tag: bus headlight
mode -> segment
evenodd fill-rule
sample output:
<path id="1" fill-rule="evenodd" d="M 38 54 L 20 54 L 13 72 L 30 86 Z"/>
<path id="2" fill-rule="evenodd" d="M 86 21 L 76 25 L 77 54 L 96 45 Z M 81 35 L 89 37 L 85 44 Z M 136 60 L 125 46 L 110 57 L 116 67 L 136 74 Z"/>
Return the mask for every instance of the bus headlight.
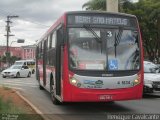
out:
<path id="1" fill-rule="evenodd" d="M 73 78 L 70 80 L 72 84 L 76 84 L 77 82 L 78 81 L 74 78 Z"/>
<path id="2" fill-rule="evenodd" d="M 139 74 L 137 78 L 137 80 L 136 78 L 133 82 L 134 87 L 135 86 L 139 84 L 140 84 L 141 80 L 141 75 Z"/>
<path id="3" fill-rule="evenodd" d="M 70 77 L 70 83 L 75 86 L 77 87 L 81 87 L 81 83 L 75 78 L 74 77 Z"/>

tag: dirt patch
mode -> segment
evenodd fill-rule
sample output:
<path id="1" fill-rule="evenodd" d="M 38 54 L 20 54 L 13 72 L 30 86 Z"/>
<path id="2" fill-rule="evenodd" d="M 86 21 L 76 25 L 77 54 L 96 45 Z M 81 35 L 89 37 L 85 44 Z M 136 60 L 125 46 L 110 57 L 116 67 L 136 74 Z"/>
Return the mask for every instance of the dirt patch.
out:
<path id="1" fill-rule="evenodd" d="M 15 93 L 17 92 L 13 90 L 8 88 L 4 88 L 0 87 L 0 96 L 1 96 L 3 101 L 7 101 L 10 100 L 13 104 L 19 108 L 23 109 L 24 110 L 26 114 L 36 114 L 36 112 L 24 101 Z"/>

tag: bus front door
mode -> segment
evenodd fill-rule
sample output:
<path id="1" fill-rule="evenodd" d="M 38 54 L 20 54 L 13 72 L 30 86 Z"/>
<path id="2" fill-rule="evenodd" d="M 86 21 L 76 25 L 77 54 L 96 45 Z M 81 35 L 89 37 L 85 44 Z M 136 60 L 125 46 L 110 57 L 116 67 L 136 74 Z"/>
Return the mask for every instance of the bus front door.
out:
<path id="1" fill-rule="evenodd" d="M 63 38 L 63 29 L 61 26 L 61 28 L 57 30 L 57 37 L 56 52 L 56 76 L 55 74 L 56 80 L 56 95 L 61 96 L 61 87 L 62 73 L 62 65 L 63 61 L 62 63 L 63 57 L 62 58 L 63 54 L 63 48 L 62 44 Z"/>

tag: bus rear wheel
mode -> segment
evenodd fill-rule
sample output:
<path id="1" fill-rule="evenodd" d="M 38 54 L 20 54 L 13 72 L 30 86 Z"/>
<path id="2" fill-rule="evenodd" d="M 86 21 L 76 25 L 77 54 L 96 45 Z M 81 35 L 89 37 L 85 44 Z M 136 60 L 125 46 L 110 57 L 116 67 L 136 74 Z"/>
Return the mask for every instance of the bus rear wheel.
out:
<path id="1" fill-rule="evenodd" d="M 40 77 L 38 76 L 39 89 L 42 90 L 44 90 L 43 86 L 40 84 Z"/>

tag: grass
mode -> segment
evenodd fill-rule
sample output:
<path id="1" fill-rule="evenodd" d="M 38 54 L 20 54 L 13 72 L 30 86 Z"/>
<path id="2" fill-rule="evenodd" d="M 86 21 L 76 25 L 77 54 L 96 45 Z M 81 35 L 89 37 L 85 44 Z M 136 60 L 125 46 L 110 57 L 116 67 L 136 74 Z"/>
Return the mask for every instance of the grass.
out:
<path id="1" fill-rule="evenodd" d="M 24 109 L 23 111 L 22 109 L 15 106 L 12 101 L 11 98 L 8 98 L 7 102 L 6 100 L 5 102 L 2 98 L 2 96 L 0 96 L 0 113 L 2 114 L 6 113 L 17 114 L 23 114 L 24 113 Z"/>
<path id="2" fill-rule="evenodd" d="M 7 119 L 22 120 L 43 120 L 39 115 L 35 114 L 27 114 L 27 112 L 23 109 L 24 108 L 18 107 L 15 105 L 14 104 L 11 99 L 10 97 L 5 101 L 3 100 L 3 96 L 0 96 L 0 111 L 1 117 L 2 117 L 6 120 L 6 119 L 9 120 Z"/>

